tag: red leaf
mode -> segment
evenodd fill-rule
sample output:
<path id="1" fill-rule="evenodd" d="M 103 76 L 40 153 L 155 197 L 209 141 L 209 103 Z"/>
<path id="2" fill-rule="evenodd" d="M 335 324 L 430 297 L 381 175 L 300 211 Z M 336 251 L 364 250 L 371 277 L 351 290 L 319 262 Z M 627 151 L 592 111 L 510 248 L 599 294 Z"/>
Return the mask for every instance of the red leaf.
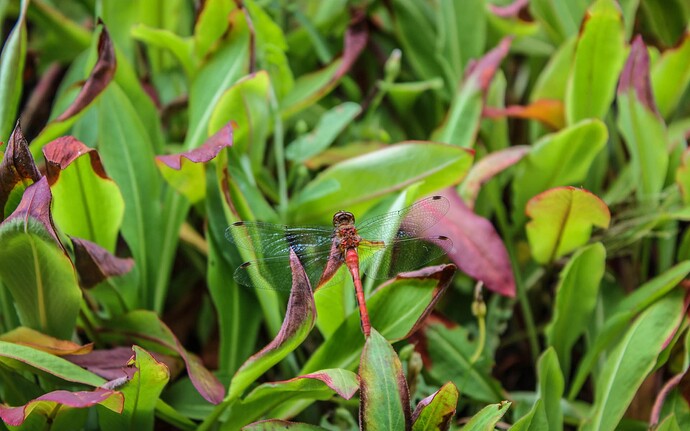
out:
<path id="1" fill-rule="evenodd" d="M 504 18 L 512 18 L 517 17 L 520 11 L 525 8 L 529 4 L 529 0 L 514 0 L 511 4 L 503 6 L 496 5 L 491 3 L 488 5 L 490 12 L 499 17 Z"/>
<path id="2" fill-rule="evenodd" d="M 103 28 L 99 37 L 98 48 L 98 59 L 88 78 L 74 101 L 62 114 L 57 117 L 55 121 L 63 121 L 79 113 L 85 108 L 104 90 L 114 77 L 116 66 L 116 57 L 114 48 L 105 25 L 99 20 L 99 24 L 103 24 Z"/>
<path id="3" fill-rule="evenodd" d="M 490 85 L 494 75 L 500 64 L 507 54 L 512 42 L 512 37 L 504 37 L 498 45 L 477 61 L 471 61 L 467 68 L 465 80 L 468 80 L 471 76 L 475 76 L 477 79 L 480 87 L 483 91 L 487 91 Z"/>
<path id="4" fill-rule="evenodd" d="M 505 246 L 490 222 L 471 211 L 452 189 L 446 189 L 441 195 L 445 196 L 451 203 L 449 211 L 441 221 L 429 229 L 430 235 L 445 235 L 453 241 L 453 250 L 447 250 L 452 261 L 463 271 L 475 279 L 483 281 L 488 289 L 505 296 L 514 297 L 515 293 L 515 283 L 509 257 Z"/>
<path id="5" fill-rule="evenodd" d="M 462 184 L 462 189 L 461 194 L 466 204 L 472 209 L 480 189 L 481 185 L 514 164 L 521 160 L 530 150 L 531 146 L 513 146 L 488 154 L 473 166 Z"/>
<path id="6" fill-rule="evenodd" d="M 134 260 L 130 258 L 119 258 L 113 255 L 105 249 L 90 241 L 78 238 L 71 238 L 74 248 L 75 260 L 75 266 L 78 272 L 81 286 L 88 289 L 100 283 L 109 277 L 114 277 L 128 273 L 134 267 Z"/>
<path id="7" fill-rule="evenodd" d="M 80 366 L 112 382 L 120 380 L 126 381 L 132 378 L 137 369 L 128 365 L 133 355 L 132 348 L 119 346 L 111 349 L 94 350 L 87 354 L 83 355 L 66 355 L 64 358 L 75 364 Z M 149 352 L 157 361 L 162 362 L 169 368 L 172 374 L 176 374 L 181 368 L 181 362 L 176 358 L 158 353 L 154 352 Z"/>
<path id="8" fill-rule="evenodd" d="M 66 169 L 70 164 L 83 154 L 88 153 L 90 157 L 92 167 L 97 176 L 108 179 L 99 156 L 98 152 L 82 143 L 72 136 L 65 136 L 54 140 L 47 144 L 43 148 L 43 153 L 46 160 L 46 173 L 51 186 L 57 181 L 62 170 Z"/>
<path id="9" fill-rule="evenodd" d="M 337 81 L 348 72 L 366 46 L 368 39 L 368 31 L 365 13 L 361 10 L 354 10 L 352 14 L 351 20 L 345 34 L 343 56 L 342 54 L 343 61 L 335 75 L 331 80 L 331 82 Z"/>
<path id="10" fill-rule="evenodd" d="M 176 154 L 156 156 L 156 160 L 163 163 L 169 167 L 176 170 L 180 170 L 182 165 L 182 157 L 194 163 L 205 163 L 215 158 L 223 148 L 232 146 L 233 142 L 233 122 L 227 124 L 212 136 L 208 138 L 206 142 L 198 148 Z"/>
<path id="11" fill-rule="evenodd" d="M 10 194 L 17 185 L 22 182 L 28 182 L 35 183 L 42 177 L 36 166 L 27 142 L 22 132 L 18 122 L 10 138 L 0 166 L 0 221 L 4 218 L 5 207 L 8 201 Z"/>
<path id="12" fill-rule="evenodd" d="M 641 36 L 637 35 L 631 46 L 630 53 L 620 77 L 617 93 L 619 94 L 630 91 L 631 89 L 635 91 L 638 100 L 644 104 L 649 110 L 660 116 L 655 103 L 651 87 L 649 70 L 650 60 L 647 49 Z"/>
<path id="13" fill-rule="evenodd" d="M 100 404 L 116 412 L 121 413 L 124 406 L 124 397 L 122 393 L 97 387 L 94 391 L 89 391 L 71 392 L 63 390 L 54 391 L 41 396 L 33 400 L 22 406 L 14 407 L 7 407 L 0 404 L 0 418 L 7 424 L 11 426 L 20 426 L 31 412 L 42 403 L 55 403 L 75 408 L 85 408 Z"/>
<path id="14" fill-rule="evenodd" d="M 504 116 L 517 118 L 537 120 L 554 130 L 558 130 L 563 128 L 565 124 L 565 119 L 563 101 L 555 100 L 540 99 L 526 106 L 516 105 L 509 106 L 503 109 L 486 107 L 483 112 L 484 116 L 490 118 L 498 118 Z"/>

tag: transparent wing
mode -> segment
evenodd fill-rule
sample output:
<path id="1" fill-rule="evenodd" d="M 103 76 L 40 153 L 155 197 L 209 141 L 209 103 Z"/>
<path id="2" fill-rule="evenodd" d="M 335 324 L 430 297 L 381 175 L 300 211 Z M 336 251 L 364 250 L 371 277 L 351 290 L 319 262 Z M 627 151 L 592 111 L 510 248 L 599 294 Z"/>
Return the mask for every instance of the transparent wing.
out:
<path id="1" fill-rule="evenodd" d="M 411 238 L 395 239 L 384 245 L 380 242 L 373 242 L 363 241 L 359 247 L 360 264 L 362 271 L 370 277 L 377 279 L 389 279 L 402 272 L 406 272 L 418 269 L 427 263 L 442 256 L 453 249 L 452 241 L 443 235 L 425 238 Z"/>
<path id="2" fill-rule="evenodd" d="M 446 213 L 450 206 L 449 201 L 445 197 L 439 196 L 433 196 L 421 200 L 410 206 L 403 209 L 378 216 L 365 220 L 358 226 L 358 233 L 362 238 L 374 240 L 380 240 L 388 238 L 394 238 L 401 239 L 418 237 L 426 230 L 438 222 Z"/>
<path id="3" fill-rule="evenodd" d="M 293 227 L 263 222 L 257 222 L 239 221 L 228 227 L 225 236 L 232 243 L 243 249 L 255 251 L 257 257 L 273 257 L 284 256 L 287 263 L 291 246 L 300 258 L 307 252 L 317 253 L 329 250 L 333 236 L 333 229 L 316 226 Z"/>

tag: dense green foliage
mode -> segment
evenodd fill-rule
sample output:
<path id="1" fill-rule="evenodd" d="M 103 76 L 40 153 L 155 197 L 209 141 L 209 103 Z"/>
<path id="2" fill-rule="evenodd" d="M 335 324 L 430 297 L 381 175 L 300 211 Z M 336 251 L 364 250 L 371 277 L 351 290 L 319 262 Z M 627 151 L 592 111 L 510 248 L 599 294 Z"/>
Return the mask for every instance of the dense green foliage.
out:
<path id="1" fill-rule="evenodd" d="M 684 0 L 424 0 L 291 2 L 251 0 L 12 0 L 0 2 L 3 43 L 0 63 L 0 211 L 0 430 L 292 429 L 537 430 L 690 429 L 688 295 L 690 264 L 690 5 Z M 328 226 L 336 210 L 352 211 L 367 232 L 395 245 L 377 254 L 377 243 L 361 243 L 360 254 L 372 334 L 364 337 L 353 286 L 343 267 L 326 278 L 309 253 L 325 260 L 331 242 L 319 242 L 318 230 L 267 228 L 237 221 Z M 446 253 L 433 261 L 430 243 L 413 241 L 417 235 L 432 238 Z M 290 290 L 245 289 L 235 269 L 247 271 L 249 284 Z"/>

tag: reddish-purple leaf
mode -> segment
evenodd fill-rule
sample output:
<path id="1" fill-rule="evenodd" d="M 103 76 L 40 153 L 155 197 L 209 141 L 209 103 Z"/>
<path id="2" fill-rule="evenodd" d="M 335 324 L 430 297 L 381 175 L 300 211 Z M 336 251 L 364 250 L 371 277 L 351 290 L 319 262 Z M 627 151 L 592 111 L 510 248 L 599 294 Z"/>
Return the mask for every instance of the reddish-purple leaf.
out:
<path id="1" fill-rule="evenodd" d="M 28 223 L 29 219 L 37 221 L 43 225 L 46 230 L 64 250 L 53 225 L 50 210 L 52 195 L 46 177 L 41 177 L 38 181 L 31 185 L 26 189 L 18 206 L 14 211 L 3 223 L 9 223 L 16 219 L 20 220 L 24 223 Z"/>
<path id="2" fill-rule="evenodd" d="M 229 398 L 234 398 L 238 396 L 253 382 L 268 369 L 277 363 L 296 348 L 306 337 L 313 327 L 316 320 L 316 308 L 309 280 L 296 254 L 290 249 L 290 264 L 292 272 L 292 287 L 285 318 L 278 334 L 267 346 L 249 358 L 238 370 L 231 381 Z"/>
<path id="3" fill-rule="evenodd" d="M 75 364 L 80 366 L 110 381 L 113 386 L 112 382 L 125 381 L 130 380 L 137 369 L 128 365 L 133 356 L 132 348 L 119 346 L 111 349 L 94 350 L 87 354 L 83 355 L 66 355 L 64 358 Z M 176 375 L 181 369 L 182 363 L 178 358 L 154 352 L 149 352 L 157 361 L 165 364 L 170 371 L 171 375 Z"/>
<path id="4" fill-rule="evenodd" d="M 483 91 L 487 91 L 496 72 L 502 61 L 507 55 L 512 42 L 512 37 L 504 37 L 498 45 L 477 61 L 470 62 L 466 70 L 466 82 L 472 76 L 476 77 L 480 87 Z"/>
<path id="5" fill-rule="evenodd" d="M 342 54 L 343 61 L 335 75 L 331 81 L 333 82 L 337 81 L 348 72 L 366 46 L 369 34 L 367 25 L 366 16 L 363 10 L 356 9 L 352 11 L 351 20 L 345 34 L 343 56 Z"/>
<path id="6" fill-rule="evenodd" d="M 55 121 L 63 121 L 74 116 L 80 112 L 85 108 L 104 90 L 114 77 L 116 68 L 116 57 L 114 47 L 104 24 L 99 38 L 98 47 L 98 59 L 90 75 L 85 82 L 75 100 L 64 112 L 57 117 Z"/>
<path id="7" fill-rule="evenodd" d="M 156 160 L 175 170 L 179 170 L 182 168 L 183 158 L 195 163 L 205 163 L 215 158 L 223 148 L 232 146 L 233 142 L 233 125 L 232 122 L 226 125 L 213 135 L 207 139 L 205 143 L 199 147 L 191 150 L 176 154 L 156 156 Z"/>
<path id="8" fill-rule="evenodd" d="M 61 171 L 65 169 L 80 156 L 88 153 L 90 158 L 91 164 L 94 172 L 102 178 L 108 178 L 103 167 L 99 154 L 96 150 L 87 146 L 72 136 L 65 136 L 54 140 L 44 146 L 42 150 L 46 161 L 46 174 L 51 186 L 58 180 Z"/>
<path id="9" fill-rule="evenodd" d="M 655 425 L 659 423 L 661 416 L 661 410 L 666 399 L 672 390 L 678 386 L 687 374 L 687 370 L 676 375 L 667 381 L 657 394 L 650 416 L 649 424 L 651 429 L 655 429 Z"/>
<path id="10" fill-rule="evenodd" d="M 27 142 L 22 132 L 18 122 L 10 138 L 0 166 L 0 220 L 4 219 L 5 209 L 10 195 L 18 184 L 22 182 L 26 186 L 39 180 L 41 175 L 36 166 Z"/>
<path id="11" fill-rule="evenodd" d="M 449 211 L 441 221 L 428 230 L 431 235 L 443 235 L 449 237 L 453 244 L 453 250 L 446 250 L 454 263 L 463 271 L 475 279 L 483 281 L 487 288 L 502 295 L 513 297 L 515 293 L 515 283 L 511 266 L 507 251 L 503 242 L 490 222 L 484 218 L 477 215 L 465 205 L 454 190 L 446 189 L 441 195 L 445 196 L 451 203 Z"/>
<path id="12" fill-rule="evenodd" d="M 134 265 L 134 260 L 130 258 L 118 258 L 97 244 L 87 240 L 72 237 L 71 239 L 74 247 L 75 261 L 75 266 L 79 275 L 80 285 L 87 289 L 97 285 L 108 278 L 123 275 L 131 271 Z"/>
<path id="13" fill-rule="evenodd" d="M 0 417 L 7 425 L 14 426 L 20 426 L 34 409 L 43 405 L 44 407 L 43 411 L 55 411 L 55 405 L 58 404 L 74 408 L 87 408 L 95 405 L 100 404 L 109 409 L 118 413 L 122 412 L 124 404 L 124 397 L 122 393 L 97 387 L 94 391 L 89 391 L 71 392 L 63 390 L 59 390 L 48 393 L 32 400 L 23 406 L 11 407 L 0 405 Z"/>
<path id="14" fill-rule="evenodd" d="M 465 203 L 472 209 L 482 185 L 493 177 L 519 161 L 530 151 L 531 146 L 513 146 L 489 154 L 480 160 L 473 166 L 462 184 L 460 193 Z"/>
<path id="15" fill-rule="evenodd" d="M 558 130 L 564 127 L 565 123 L 565 115 L 563 102 L 559 100 L 541 99 L 526 106 L 518 105 L 509 106 L 503 109 L 485 107 L 482 115 L 489 118 L 499 118 L 504 116 L 516 118 L 529 119 L 537 120 L 554 130 Z"/>
<path id="16" fill-rule="evenodd" d="M 504 18 L 516 18 L 519 14 L 521 10 L 525 8 L 529 4 L 529 0 L 514 0 L 511 4 L 503 6 L 497 5 L 490 3 L 488 5 L 490 12 L 499 17 Z"/>
<path id="17" fill-rule="evenodd" d="M 647 49 L 641 36 L 637 35 L 632 43 L 629 55 L 620 77 L 617 93 L 620 94 L 630 91 L 631 89 L 635 91 L 638 100 L 650 110 L 660 117 L 658 110 L 655 103 L 650 81 L 649 68 L 650 61 Z"/>

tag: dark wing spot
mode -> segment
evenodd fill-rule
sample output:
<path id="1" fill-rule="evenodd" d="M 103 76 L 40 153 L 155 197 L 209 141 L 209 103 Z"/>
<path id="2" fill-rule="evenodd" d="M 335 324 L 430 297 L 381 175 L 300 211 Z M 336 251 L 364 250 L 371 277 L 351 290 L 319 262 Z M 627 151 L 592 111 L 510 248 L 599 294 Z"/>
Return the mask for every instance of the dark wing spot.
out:
<path id="1" fill-rule="evenodd" d="M 232 226 L 242 226 L 246 223 L 243 221 L 240 221 L 232 223 Z"/>
<path id="2" fill-rule="evenodd" d="M 442 196 L 436 195 L 432 197 L 432 200 L 438 200 L 443 198 Z"/>
<path id="3" fill-rule="evenodd" d="M 239 268 L 243 268 L 241 269 L 247 268 L 247 267 L 252 265 L 252 262 L 248 261 L 249 262 L 245 262 L 241 264 Z"/>

